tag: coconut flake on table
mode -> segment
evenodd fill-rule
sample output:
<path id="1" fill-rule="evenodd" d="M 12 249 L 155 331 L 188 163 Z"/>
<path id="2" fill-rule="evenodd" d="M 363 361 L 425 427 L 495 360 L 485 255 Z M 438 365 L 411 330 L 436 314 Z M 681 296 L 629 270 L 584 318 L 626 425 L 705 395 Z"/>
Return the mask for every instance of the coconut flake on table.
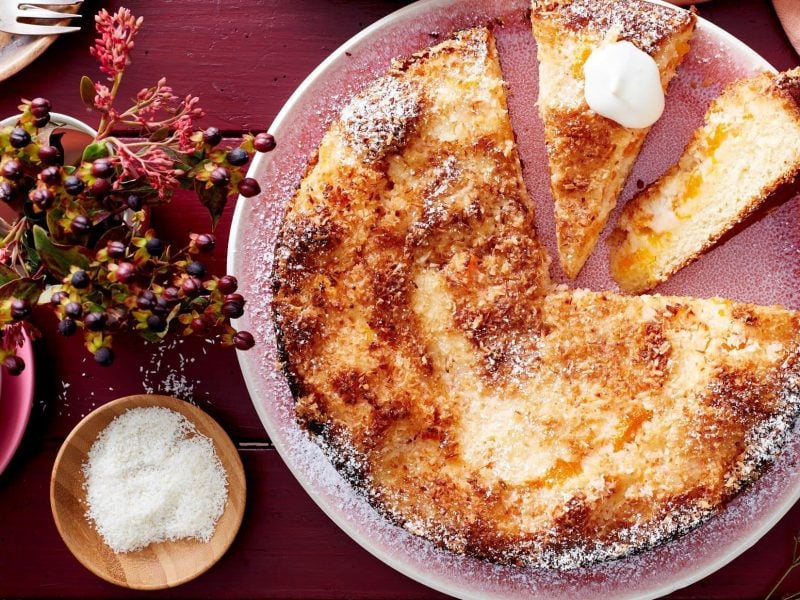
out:
<path id="1" fill-rule="evenodd" d="M 107 545 L 115 552 L 120 553 L 138 550 L 152 543 L 189 538 L 206 542 L 210 540 L 227 501 L 228 485 L 227 476 L 211 440 L 198 432 L 194 425 L 178 412 L 162 407 L 133 408 L 115 418 L 100 434 L 90 449 L 83 467 L 87 507 L 86 518 L 92 522 Z"/>

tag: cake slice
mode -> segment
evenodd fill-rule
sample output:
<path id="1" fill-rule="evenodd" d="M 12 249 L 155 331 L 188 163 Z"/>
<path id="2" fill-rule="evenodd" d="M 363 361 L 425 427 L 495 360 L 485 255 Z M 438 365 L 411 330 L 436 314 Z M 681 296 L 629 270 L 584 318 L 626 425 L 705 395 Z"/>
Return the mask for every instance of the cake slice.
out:
<path id="1" fill-rule="evenodd" d="M 780 74 L 764 73 L 753 78 L 734 82 L 709 106 L 704 123 L 694 134 L 679 160 L 668 172 L 640 193 L 625 206 L 611 238 L 610 268 L 613 277 L 624 291 L 640 292 L 654 287 L 696 259 L 730 229 L 750 215 L 777 190 L 794 181 L 800 171 L 800 68 Z"/>
<path id="2" fill-rule="evenodd" d="M 606 41 L 629 41 L 652 57 L 658 66 L 664 90 L 674 75 L 677 67 L 688 50 L 696 19 L 690 11 L 656 5 L 642 0 L 533 0 L 531 20 L 538 48 L 539 74 L 539 92 L 538 105 L 545 129 L 545 138 L 551 174 L 551 187 L 555 205 L 556 234 L 561 265 L 568 277 L 576 277 L 595 246 L 635 161 L 649 128 L 637 129 L 627 128 L 592 111 L 584 99 L 584 82 L 583 65 L 594 49 Z"/>

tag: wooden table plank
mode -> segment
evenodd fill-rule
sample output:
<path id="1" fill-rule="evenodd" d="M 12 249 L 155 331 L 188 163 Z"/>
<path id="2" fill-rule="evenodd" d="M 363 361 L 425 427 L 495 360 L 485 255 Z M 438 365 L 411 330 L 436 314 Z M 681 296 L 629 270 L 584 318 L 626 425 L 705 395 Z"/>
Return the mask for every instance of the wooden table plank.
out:
<path id="1" fill-rule="evenodd" d="M 241 452 L 248 482 L 248 504 L 243 526 L 229 553 L 214 568 L 194 582 L 158 595 L 179 598 L 371 598 L 398 599 L 435 598 L 439 595 L 395 572 L 359 547 L 334 525 L 301 489 L 274 450 L 245 450 Z M 50 516 L 48 495 L 49 475 L 58 446 L 48 441 L 21 469 L 17 464 L 0 481 L 0 597 L 47 597 L 86 598 L 142 596 L 103 582 L 82 567 L 61 542 Z M 669 597 L 681 600 L 751 598 L 762 597 L 790 558 L 793 533 L 800 528 L 800 511 L 794 510 L 752 549 L 725 568 L 705 580 Z M 786 590 L 800 590 L 800 572 L 786 582 Z"/>
<path id="2" fill-rule="evenodd" d="M 246 450 L 241 452 L 248 482 L 248 503 L 242 528 L 232 548 L 213 569 L 193 582 L 157 595 L 178 598 L 210 597 L 229 598 L 374 598 L 428 598 L 437 597 L 430 590 L 405 578 L 361 549 L 325 516 L 299 486 L 274 450 Z M 78 563 L 61 541 L 50 516 L 49 501 L 49 475 L 58 446 L 49 442 L 21 469 L 0 480 L 0 597 L 57 597 L 74 598 L 135 597 L 144 595 L 118 588 L 97 578 Z"/>
<path id="3" fill-rule="evenodd" d="M 92 15 L 102 6 L 112 9 L 123 4 L 145 19 L 123 89 L 131 93 L 154 83 L 158 76 L 166 76 L 176 92 L 199 95 L 208 114 L 205 121 L 227 131 L 238 131 L 265 128 L 301 81 L 335 48 L 368 25 L 409 2 L 396 0 L 228 0 L 221 2 L 174 0 L 114 0 L 107 2 L 87 0 L 83 12 Z M 87 53 L 93 37 L 87 26 L 84 31 L 59 38 L 35 65 L 35 78 L 30 68 L 4 82 L 0 91 L 0 114 L 12 114 L 20 97 L 47 96 L 52 102 L 55 110 L 81 116 L 85 110 L 78 96 L 78 80 L 83 74 L 97 75 L 94 61 Z"/>

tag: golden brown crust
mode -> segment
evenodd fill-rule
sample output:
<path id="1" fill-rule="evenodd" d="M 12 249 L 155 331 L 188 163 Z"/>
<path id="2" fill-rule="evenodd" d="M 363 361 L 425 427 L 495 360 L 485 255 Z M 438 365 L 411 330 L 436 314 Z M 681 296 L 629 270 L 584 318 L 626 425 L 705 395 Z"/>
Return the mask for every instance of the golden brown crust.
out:
<path id="1" fill-rule="evenodd" d="M 770 426 L 770 419 L 792 420 L 797 408 L 796 357 L 800 318 L 790 311 L 712 300 L 652 297 L 628 298 L 608 293 L 551 291 L 547 271 L 548 259 L 535 234 L 533 212 L 522 182 L 493 38 L 485 29 L 474 29 L 395 66 L 389 74 L 414 88 L 400 128 L 375 125 L 381 136 L 352 136 L 341 119 L 332 125 L 289 208 L 276 247 L 273 312 L 300 424 L 321 444 L 337 468 L 391 521 L 448 549 L 505 563 L 519 562 L 565 568 L 623 556 L 676 536 L 721 508 L 781 446 L 783 428 Z M 354 103 L 376 92 L 370 87 Z"/>
<path id="2" fill-rule="evenodd" d="M 669 42 L 677 32 L 694 26 L 694 11 L 678 10 L 674 8 L 661 6 L 641 0 L 532 0 L 532 17 L 551 20 L 558 28 L 574 31 L 583 35 L 589 34 L 601 40 L 613 29 L 619 32 L 619 39 L 631 42 L 644 51 L 652 55 L 664 44 Z"/>

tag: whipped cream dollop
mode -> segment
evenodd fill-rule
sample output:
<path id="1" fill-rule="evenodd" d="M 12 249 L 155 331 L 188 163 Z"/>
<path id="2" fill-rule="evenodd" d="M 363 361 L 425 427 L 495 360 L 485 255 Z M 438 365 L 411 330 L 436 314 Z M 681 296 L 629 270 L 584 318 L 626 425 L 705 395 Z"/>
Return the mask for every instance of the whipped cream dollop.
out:
<path id="1" fill-rule="evenodd" d="M 665 104 L 658 66 L 653 58 L 628 41 L 605 43 L 594 50 L 584 64 L 584 72 L 585 84 L 584 93 L 586 101 L 590 108 L 599 114 L 629 128 L 644 128 L 653 125 L 662 115 Z"/>

